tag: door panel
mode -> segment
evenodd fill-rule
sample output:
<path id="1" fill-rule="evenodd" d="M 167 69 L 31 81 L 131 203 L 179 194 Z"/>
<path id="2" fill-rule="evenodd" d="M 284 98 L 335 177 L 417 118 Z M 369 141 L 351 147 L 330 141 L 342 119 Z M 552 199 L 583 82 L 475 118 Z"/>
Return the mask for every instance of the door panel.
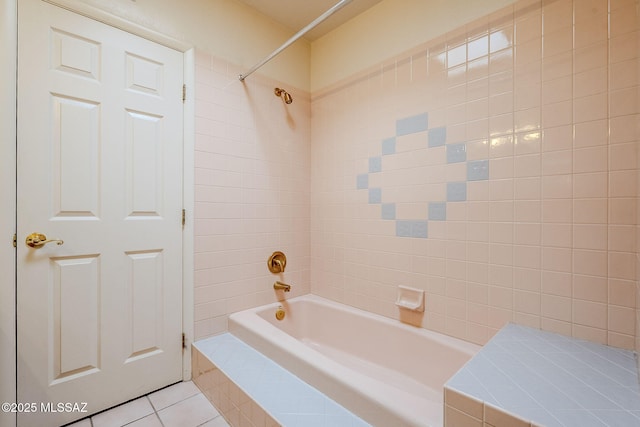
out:
<path id="1" fill-rule="evenodd" d="M 17 214 L 18 246 L 17 254 L 18 402 L 86 402 L 91 414 L 182 379 L 182 106 L 183 54 L 38 0 L 19 1 L 18 90 Z M 90 415 L 86 413 L 39 413 L 19 415 L 19 426 L 55 426 Z M 27 234 L 41 232 L 51 239 L 63 239 L 62 246 L 53 242 L 34 249 L 24 244 Z"/>
<path id="2" fill-rule="evenodd" d="M 127 110 L 126 121 L 127 179 L 126 183 L 127 199 L 127 218 L 161 217 L 163 186 L 161 173 L 163 160 L 162 144 L 159 143 L 162 135 L 162 117 Z"/>
<path id="3" fill-rule="evenodd" d="M 48 352 L 53 356 L 50 383 L 54 384 L 97 372 L 101 368 L 99 357 L 99 320 L 98 315 L 100 311 L 99 300 L 99 257 L 90 255 L 86 256 L 59 258 L 51 258 L 53 273 L 52 294 L 49 298 L 50 304 L 48 310 L 52 315 L 49 341 L 52 345 Z"/>
<path id="4" fill-rule="evenodd" d="M 100 217 L 99 206 L 99 184 L 101 141 L 100 129 L 101 125 L 101 106 L 95 102 L 53 95 L 52 99 L 53 107 L 53 128 L 52 141 L 53 145 L 52 176 L 54 185 L 53 192 L 53 217 L 58 219 L 71 217 L 88 219 Z"/>

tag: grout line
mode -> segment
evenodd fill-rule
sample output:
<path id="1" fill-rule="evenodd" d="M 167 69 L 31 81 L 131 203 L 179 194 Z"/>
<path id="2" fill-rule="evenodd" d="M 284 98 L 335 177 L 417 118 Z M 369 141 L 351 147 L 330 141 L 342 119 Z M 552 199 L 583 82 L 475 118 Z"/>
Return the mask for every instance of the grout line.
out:
<path id="1" fill-rule="evenodd" d="M 220 412 L 206 397 L 199 389 L 198 393 L 188 396 L 165 407 L 157 410 L 147 395 L 146 396 L 150 402 L 158 419 L 163 427 L 165 427 L 165 425 L 159 413 L 159 412 L 176 405 L 187 400 L 199 395 L 203 396 L 207 402 L 207 404 L 214 408 L 218 414 L 212 418 L 207 420 L 195 427 L 200 427 L 217 418 L 222 415 Z"/>
<path id="2" fill-rule="evenodd" d="M 150 398 L 149 399 L 149 394 L 145 396 L 147 397 L 147 398 L 151 404 L 151 405 L 154 410 L 154 412 L 161 425 L 161 426 L 165 427 L 165 425 L 156 408 L 153 404 Z"/>
<path id="3" fill-rule="evenodd" d="M 145 396 L 149 402 L 155 413 L 159 412 L 158 411 L 158 410 L 153 403 L 149 397 L 149 394 L 145 395 Z"/>

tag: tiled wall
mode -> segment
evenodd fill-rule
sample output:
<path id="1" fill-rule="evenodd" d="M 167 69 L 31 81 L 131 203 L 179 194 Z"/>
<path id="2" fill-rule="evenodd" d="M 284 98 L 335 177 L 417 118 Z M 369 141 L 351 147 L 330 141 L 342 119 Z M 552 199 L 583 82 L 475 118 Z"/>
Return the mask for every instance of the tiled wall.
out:
<path id="1" fill-rule="evenodd" d="M 195 239 L 195 340 L 227 330 L 227 313 L 273 302 L 284 295 L 275 293 L 272 287 L 274 280 L 283 280 L 292 285 L 290 296 L 306 294 L 310 288 L 309 267 L 310 215 L 309 211 L 310 161 L 310 95 L 284 83 L 267 80 L 256 73 L 241 83 L 237 77 L 243 70 L 200 51 L 196 55 Z M 276 250 L 284 251 L 288 260 L 284 275 L 273 276 L 267 269 L 267 258 Z M 293 95 L 294 103 L 287 105 L 273 93 L 275 86 L 283 88 Z"/>
<path id="2" fill-rule="evenodd" d="M 421 326 L 482 344 L 508 321 L 631 349 L 636 341 L 637 252 L 636 239 L 638 186 L 639 46 L 638 7 L 635 0 L 525 0 L 408 51 L 312 96 L 311 251 L 311 292 L 398 319 L 399 315 L 395 302 L 397 284 L 426 290 L 426 309 Z"/>

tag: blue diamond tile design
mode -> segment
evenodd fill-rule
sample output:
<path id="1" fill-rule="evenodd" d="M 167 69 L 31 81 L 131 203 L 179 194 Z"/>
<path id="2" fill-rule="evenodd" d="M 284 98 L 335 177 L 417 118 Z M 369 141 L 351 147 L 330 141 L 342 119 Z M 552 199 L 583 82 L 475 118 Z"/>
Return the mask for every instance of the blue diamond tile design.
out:
<path id="1" fill-rule="evenodd" d="M 403 220 L 399 220 L 397 221 L 396 222 L 396 236 L 399 237 L 411 237 L 411 221 Z"/>
<path id="2" fill-rule="evenodd" d="M 428 147 L 430 148 L 442 146 L 446 145 L 446 127 L 440 127 L 436 128 L 428 129 Z"/>
<path id="3" fill-rule="evenodd" d="M 447 221 L 447 203 L 467 201 L 467 182 L 489 180 L 489 160 L 467 160 L 466 143 L 447 144 L 447 128 L 444 126 L 429 128 L 429 113 L 425 112 L 396 120 L 396 136 L 382 139 L 380 149 L 380 155 L 369 157 L 368 162 L 368 173 L 356 175 L 356 185 L 359 190 L 368 189 L 368 204 L 381 204 L 381 220 L 395 220 L 396 237 L 428 238 L 428 221 Z M 427 132 L 427 148 L 445 147 L 446 160 L 447 164 L 465 163 L 467 170 L 466 180 L 461 182 L 446 182 L 447 190 L 446 201 L 427 201 L 427 207 L 426 218 L 421 218 L 410 220 L 397 220 L 397 203 L 382 203 L 382 188 L 378 187 L 374 188 L 369 188 L 369 176 L 373 173 L 379 173 L 383 171 L 382 157 L 397 154 L 397 137 L 412 134 L 419 132 Z M 437 155 L 441 156 L 441 151 L 437 150 Z"/>
<path id="4" fill-rule="evenodd" d="M 427 221 L 412 221 L 411 226 L 411 237 L 418 238 L 427 238 L 428 236 L 428 225 Z"/>
<path id="5" fill-rule="evenodd" d="M 387 220 L 392 220 L 396 219 L 396 204 L 394 203 L 390 203 L 386 204 L 382 204 L 381 211 L 381 215 L 382 219 Z"/>
<path id="6" fill-rule="evenodd" d="M 428 130 L 428 113 L 424 113 L 418 115 L 396 120 L 396 136 L 401 136 Z"/>
<path id="7" fill-rule="evenodd" d="M 446 202 L 430 202 L 428 205 L 428 219 L 435 221 L 446 221 Z"/>
<path id="8" fill-rule="evenodd" d="M 397 220 L 396 223 L 396 236 L 401 237 L 426 238 L 428 237 L 428 226 L 427 221 L 413 220 Z"/>
<path id="9" fill-rule="evenodd" d="M 382 155 L 388 155 L 395 154 L 396 152 L 396 139 L 394 138 L 388 138 L 382 141 Z"/>
<path id="10" fill-rule="evenodd" d="M 368 187 L 368 178 L 369 178 L 368 174 L 361 174 L 357 175 L 357 189 L 367 189 Z"/>
<path id="11" fill-rule="evenodd" d="M 451 144 L 446 146 L 446 155 L 447 163 L 456 163 L 465 162 L 467 158 L 466 153 L 466 144 L 462 143 L 458 144 Z"/>
<path id="12" fill-rule="evenodd" d="M 381 203 L 381 200 L 382 192 L 381 188 L 370 188 L 369 191 L 369 204 L 377 204 Z"/>
<path id="13" fill-rule="evenodd" d="M 450 202 L 466 201 L 467 197 L 467 187 L 466 182 L 448 182 L 447 185 L 447 201 Z"/>
<path id="14" fill-rule="evenodd" d="M 382 170 L 382 161 L 381 157 L 373 157 L 369 158 L 369 173 L 374 173 L 383 171 Z"/>
<path id="15" fill-rule="evenodd" d="M 467 163 L 467 180 L 470 181 L 489 180 L 489 160 L 477 160 L 475 161 L 471 161 Z"/>

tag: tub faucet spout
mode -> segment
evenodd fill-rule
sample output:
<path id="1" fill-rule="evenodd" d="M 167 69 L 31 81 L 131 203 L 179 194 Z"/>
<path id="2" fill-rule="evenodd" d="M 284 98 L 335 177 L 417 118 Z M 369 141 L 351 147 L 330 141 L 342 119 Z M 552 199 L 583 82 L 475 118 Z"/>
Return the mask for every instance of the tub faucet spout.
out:
<path id="1" fill-rule="evenodd" d="M 291 287 L 291 286 L 282 282 L 278 281 L 276 281 L 273 286 L 274 289 L 277 290 L 282 290 L 285 292 L 289 292 Z"/>

